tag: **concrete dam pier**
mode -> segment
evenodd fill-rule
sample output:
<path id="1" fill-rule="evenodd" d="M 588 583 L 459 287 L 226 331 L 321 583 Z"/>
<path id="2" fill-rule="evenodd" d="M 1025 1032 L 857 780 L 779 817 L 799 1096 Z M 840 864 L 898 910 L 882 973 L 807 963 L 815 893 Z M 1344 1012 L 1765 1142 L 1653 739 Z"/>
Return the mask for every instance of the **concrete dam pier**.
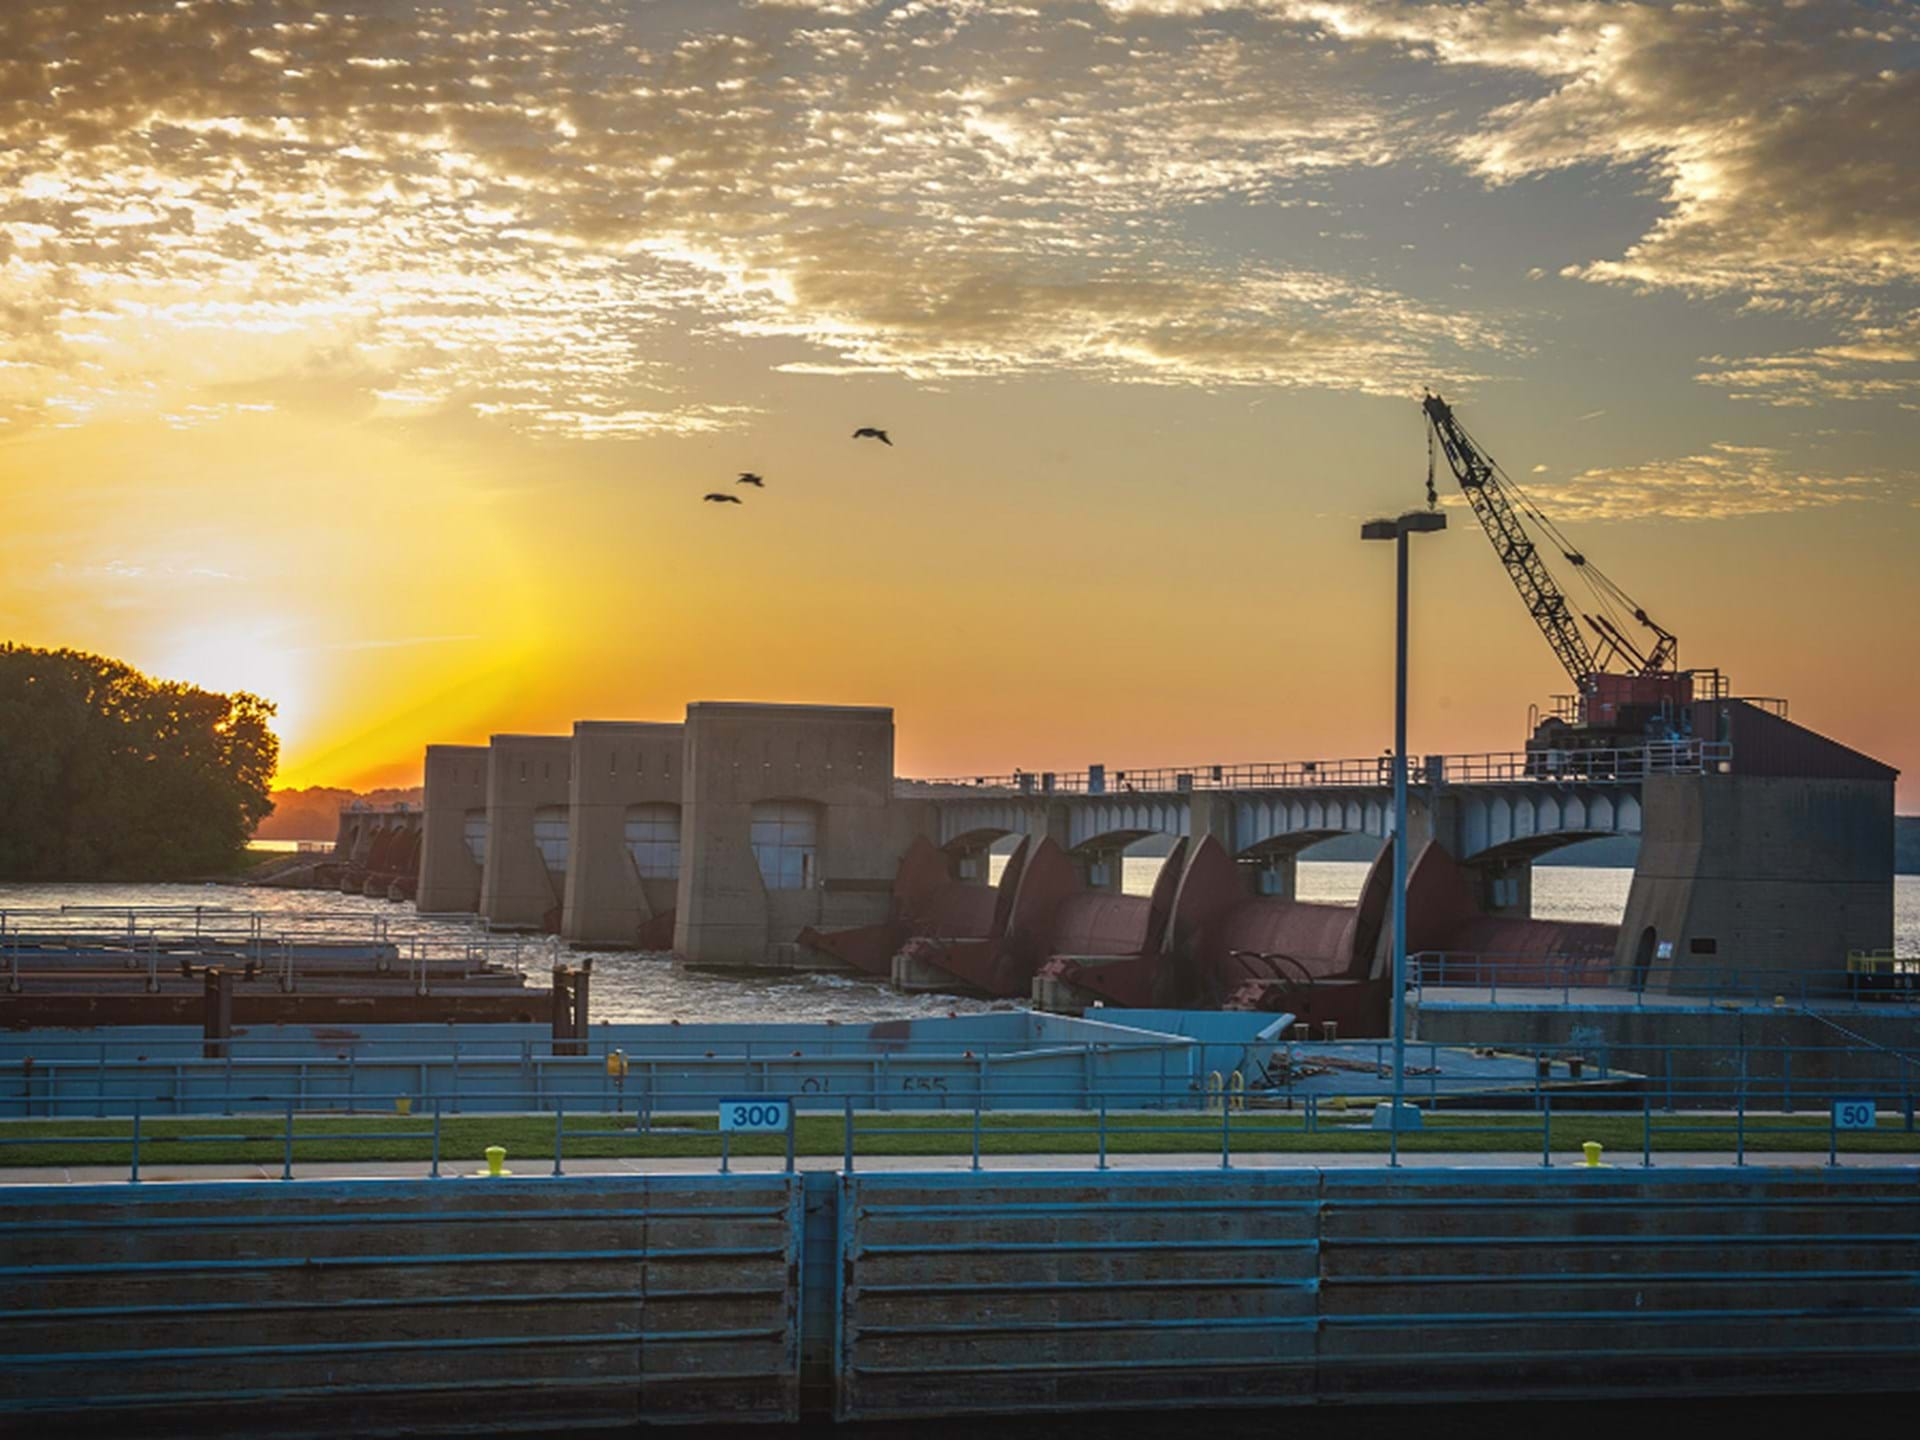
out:
<path id="1" fill-rule="evenodd" d="M 1345 1036 L 1383 1033 L 1390 966 L 1391 846 L 1410 845 L 1409 949 L 1427 952 L 1426 980 L 1468 982 L 1490 956 L 1509 977 L 1688 994 L 1731 968 L 1770 974 L 1845 975 L 1850 955 L 1891 951 L 1894 770 L 1749 701 L 1717 696 L 1692 702 L 1676 737 L 1616 748 L 1424 757 L 1414 764 L 1407 836 L 1394 836 L 1388 766 L 1379 758 L 914 780 L 895 775 L 893 714 L 888 708 L 696 702 L 679 722 L 579 722 L 568 736 L 497 735 L 487 746 L 430 746 L 416 845 L 420 911 L 480 914 L 494 928 L 550 931 L 583 945 L 671 951 L 688 966 L 746 971 L 843 968 L 883 977 L 905 988 L 1007 996 L 1070 1012 L 1098 1005 L 1225 1007 L 1290 1013 Z M 1558 846 L 1615 834 L 1642 839 L 1624 926 L 1544 922 L 1531 917 L 1531 863 Z M 1355 906 L 1312 905 L 1295 898 L 1297 857 L 1315 843 L 1344 833 L 1374 836 L 1384 844 Z M 1121 893 L 1122 853 L 1150 835 L 1174 841 L 1150 896 Z M 1010 837 L 1017 843 L 997 884 L 987 884 L 989 848 Z"/>

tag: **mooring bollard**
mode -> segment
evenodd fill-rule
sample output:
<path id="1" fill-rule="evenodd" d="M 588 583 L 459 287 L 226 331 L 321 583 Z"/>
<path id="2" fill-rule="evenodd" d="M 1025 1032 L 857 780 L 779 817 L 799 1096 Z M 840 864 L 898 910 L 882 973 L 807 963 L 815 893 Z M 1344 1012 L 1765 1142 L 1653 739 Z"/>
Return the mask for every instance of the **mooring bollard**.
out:
<path id="1" fill-rule="evenodd" d="M 503 1167 L 507 1153 L 505 1147 L 498 1145 L 485 1147 L 486 1170 L 475 1173 L 477 1178 L 500 1178 L 513 1173 Z"/>
<path id="2" fill-rule="evenodd" d="M 1603 1146 L 1600 1142 L 1585 1141 L 1582 1148 L 1585 1154 L 1585 1163 L 1588 1168 L 1600 1168 L 1602 1163 L 1601 1158 L 1603 1151 Z"/>

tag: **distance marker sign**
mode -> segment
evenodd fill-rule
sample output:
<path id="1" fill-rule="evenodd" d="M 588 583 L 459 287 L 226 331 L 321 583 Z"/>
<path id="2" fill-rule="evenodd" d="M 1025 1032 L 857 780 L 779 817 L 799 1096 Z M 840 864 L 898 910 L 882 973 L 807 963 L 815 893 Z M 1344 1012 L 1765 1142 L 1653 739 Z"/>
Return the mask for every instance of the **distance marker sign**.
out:
<path id="1" fill-rule="evenodd" d="M 749 1097 L 721 1100 L 719 1104 L 719 1130 L 759 1133 L 783 1133 L 789 1129 L 792 1113 L 792 1101 L 782 1098 Z"/>
<path id="2" fill-rule="evenodd" d="M 1837 1130 L 1871 1130 L 1877 1127 L 1876 1104 L 1872 1098 L 1859 1099 L 1842 1099 L 1833 1101 L 1833 1127 Z"/>

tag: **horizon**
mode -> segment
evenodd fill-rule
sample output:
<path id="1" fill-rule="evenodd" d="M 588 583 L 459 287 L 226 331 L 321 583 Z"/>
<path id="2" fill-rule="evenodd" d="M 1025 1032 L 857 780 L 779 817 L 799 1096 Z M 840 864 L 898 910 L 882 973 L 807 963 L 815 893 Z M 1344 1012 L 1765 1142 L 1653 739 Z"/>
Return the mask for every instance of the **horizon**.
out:
<path id="1" fill-rule="evenodd" d="M 964 3 L 557 4 L 524 18 L 458 2 L 423 15 L 386 2 L 238 21 L 209 3 L 131 5 L 108 17 L 53 0 L 0 14 L 0 114 L 16 146 L 0 177 L 0 488 L 8 500 L 0 634 L 276 702 L 283 788 L 417 785 L 424 745 L 570 730 L 574 719 L 677 720 L 691 698 L 891 705 L 902 776 L 1328 758 L 1379 753 L 1392 731 L 1392 564 L 1358 524 L 1424 504 L 1428 449 L 1417 397 L 1429 386 L 1590 557 L 1681 639 L 1681 664 L 1722 668 L 1738 694 L 1786 696 L 1794 721 L 1902 769 L 1897 807 L 1920 811 L 1920 674 L 1902 663 L 1920 605 L 1920 197 L 1907 147 L 1920 92 L 1920 31 L 1910 10 L 1824 0 L 1791 9 L 1120 0 L 997 13 Z M 1520 749 L 1529 707 L 1570 688 L 1441 464 L 1451 530 L 1413 547 L 1412 749 L 1427 754 Z"/>

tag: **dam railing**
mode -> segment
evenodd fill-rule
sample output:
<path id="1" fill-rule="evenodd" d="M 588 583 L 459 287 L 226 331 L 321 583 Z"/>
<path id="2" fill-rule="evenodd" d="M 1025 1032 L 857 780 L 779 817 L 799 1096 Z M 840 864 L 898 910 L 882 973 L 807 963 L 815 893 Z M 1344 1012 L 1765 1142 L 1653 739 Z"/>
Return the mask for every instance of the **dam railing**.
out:
<path id="1" fill-rule="evenodd" d="M 901 780 L 907 794 L 934 787 L 957 794 L 1054 795 L 1176 794 L 1197 791 L 1242 791 L 1315 788 L 1383 788 L 1392 784 L 1390 755 L 1358 758 L 1144 767 L 1067 772 L 1018 770 L 1003 774 Z M 1488 752 L 1410 757 L 1409 778 L 1413 784 L 1594 783 L 1636 783 L 1651 776 L 1723 773 L 1731 768 L 1733 754 L 1730 742 L 1688 740 L 1617 748 Z"/>
<path id="2" fill-rule="evenodd" d="M 1654 1009 L 1709 1005 L 1725 1002 L 1780 1006 L 1920 1004 L 1920 959 L 1881 954 L 1856 956 L 1845 969 L 1816 970 L 1722 964 L 1687 956 L 1652 961 L 1638 985 L 1623 986 L 1615 982 L 1612 956 L 1546 957 L 1427 950 L 1408 955 L 1408 988 L 1419 999 L 1428 991 L 1469 992 L 1474 1003 L 1536 1006 L 1545 1003 Z"/>

